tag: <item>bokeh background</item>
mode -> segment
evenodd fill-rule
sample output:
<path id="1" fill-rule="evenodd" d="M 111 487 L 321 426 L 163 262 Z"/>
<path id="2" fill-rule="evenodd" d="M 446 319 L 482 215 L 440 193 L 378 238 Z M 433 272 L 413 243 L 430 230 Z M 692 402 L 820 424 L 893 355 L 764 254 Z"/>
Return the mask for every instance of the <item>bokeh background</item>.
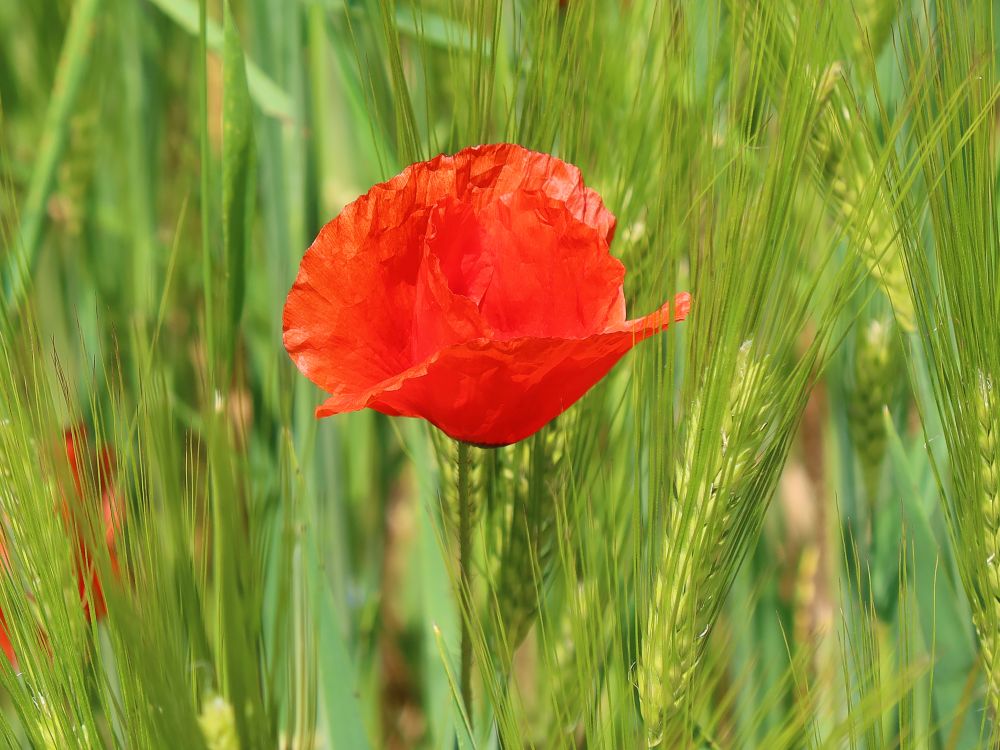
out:
<path id="1" fill-rule="evenodd" d="M 999 377 L 995 12 L 990 1 L 780 0 L 230 0 L 5 0 L 0 3 L 0 230 L 4 295 L 0 326 L 1 609 L 10 652 L 0 671 L 0 736 L 10 747 L 235 748 L 588 747 L 990 747 L 995 722 L 998 528 L 995 377 Z M 619 220 L 612 252 L 624 262 L 630 318 L 688 289 L 696 301 L 689 320 L 637 348 L 597 387 L 539 435 L 502 451 L 473 450 L 468 467 L 476 495 L 473 588 L 459 597 L 453 517 L 458 449 L 425 423 L 365 412 L 315 420 L 322 394 L 294 369 L 281 344 L 281 310 L 305 247 L 345 204 L 410 163 L 474 144 L 511 141 L 576 163 Z M 471 625 L 475 710 L 463 715 L 458 686 L 461 616 Z"/>

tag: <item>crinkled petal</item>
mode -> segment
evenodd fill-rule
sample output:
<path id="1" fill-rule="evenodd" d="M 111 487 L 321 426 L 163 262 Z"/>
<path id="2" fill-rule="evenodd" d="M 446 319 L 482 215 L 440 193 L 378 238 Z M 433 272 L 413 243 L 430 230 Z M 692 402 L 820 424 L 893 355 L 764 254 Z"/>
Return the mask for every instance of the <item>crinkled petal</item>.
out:
<path id="1" fill-rule="evenodd" d="M 480 218 L 489 243 L 497 247 L 491 281 L 480 302 L 482 316 L 501 338 L 530 336 L 541 337 L 582 337 L 625 322 L 625 304 L 622 288 L 625 272 L 623 265 L 611 255 L 605 238 L 568 212 L 564 204 L 523 193 L 514 193 L 484 208 Z"/>
<path id="2" fill-rule="evenodd" d="M 638 320 L 587 337 L 563 339 L 524 337 L 502 340 L 479 339 L 448 347 L 419 364 L 365 392 L 333 395 L 316 411 L 319 417 L 370 407 L 393 416 L 423 417 L 454 438 L 479 445 L 505 445 L 526 438 L 564 411 L 609 372 L 616 362 L 637 342 L 667 327 L 667 307 Z M 687 293 L 676 296 L 672 308 L 674 321 L 683 320 L 691 303 Z"/>
<path id="3" fill-rule="evenodd" d="M 498 253 L 502 250 L 498 243 L 492 241 L 472 206 L 448 196 L 436 206 L 431 216 L 426 237 L 425 264 L 432 262 L 439 268 L 448 287 L 451 291 L 478 306 L 492 281 Z"/>
<path id="4" fill-rule="evenodd" d="M 562 215 L 576 220 L 579 232 L 589 231 L 604 242 L 592 242 L 590 248 L 599 257 L 591 264 L 618 264 L 606 251 L 616 222 L 596 193 L 584 186 L 578 169 L 552 156 L 531 151 L 509 143 L 468 148 L 452 156 L 442 156 L 410 166 L 394 178 L 377 186 L 349 205 L 321 231 L 304 256 L 283 313 L 284 345 L 300 370 L 319 386 L 330 393 L 358 392 L 421 362 L 432 347 L 430 342 L 469 335 L 468 306 L 433 295 L 446 319 L 453 314 L 465 319 L 430 322 L 440 330 L 412 335 L 430 321 L 426 306 L 416 298 L 425 260 L 425 246 L 435 207 L 449 200 L 468 207 L 475 217 L 507 196 L 515 195 L 525 204 L 557 204 Z M 461 257 L 457 268 L 469 277 L 453 289 L 478 304 L 488 285 L 500 289 L 483 264 Z M 567 285 L 559 291 L 575 304 L 605 306 L 623 319 L 624 305 L 619 289 L 601 290 L 597 299 L 593 288 Z M 508 321 L 511 304 L 498 304 L 493 294 L 489 305 Z M 465 226 L 450 227 L 460 239 L 467 236 L 472 219 L 465 215 Z M 441 248 L 455 249 L 457 243 L 444 237 L 442 228 L 436 232 Z M 449 279 L 455 266 L 444 262 L 442 271 Z M 511 263 L 504 268 L 512 273 L 525 264 Z M 523 232 L 527 217 L 519 217 L 518 225 Z"/>
<path id="5" fill-rule="evenodd" d="M 343 210 L 339 216 L 325 226 L 306 253 L 283 311 L 284 345 L 300 370 L 323 389 L 332 390 L 340 385 L 359 389 L 412 365 L 410 340 L 416 295 L 416 281 L 422 258 L 424 233 L 429 212 L 417 201 L 418 185 L 397 179 L 376 187 Z"/>
<path id="6" fill-rule="evenodd" d="M 671 319 L 678 322 L 686 319 L 690 311 L 691 303 L 691 295 L 686 292 L 676 294 L 673 301 L 666 303 L 657 310 L 638 319 L 625 322 L 619 329 L 641 335 L 643 338 L 666 328 Z"/>
<path id="7" fill-rule="evenodd" d="M 467 296 L 454 291 L 446 274 L 456 272 L 453 267 L 444 269 L 445 263 L 461 263 L 461 258 L 441 258 L 433 252 L 429 241 L 416 283 L 414 318 L 412 322 L 411 341 L 411 362 L 420 362 L 441 349 L 461 342 L 492 335 L 492 331 L 484 321 L 475 301 Z M 461 245 L 475 240 L 457 233 L 455 245 Z"/>

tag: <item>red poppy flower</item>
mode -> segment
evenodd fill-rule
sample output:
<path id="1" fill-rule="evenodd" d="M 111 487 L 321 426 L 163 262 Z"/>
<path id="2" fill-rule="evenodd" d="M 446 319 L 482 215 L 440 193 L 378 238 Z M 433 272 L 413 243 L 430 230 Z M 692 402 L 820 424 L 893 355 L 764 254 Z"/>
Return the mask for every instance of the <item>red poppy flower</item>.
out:
<path id="1" fill-rule="evenodd" d="M 104 541 L 108 549 L 112 571 L 117 574 L 118 564 L 115 552 L 115 536 L 122 523 L 123 503 L 113 481 L 115 467 L 113 453 L 105 447 L 95 454 L 89 447 L 84 430 L 78 427 L 64 432 L 66 452 L 75 487 L 75 500 L 64 510 L 77 538 L 78 558 L 78 587 L 86 615 L 90 619 L 92 615 L 99 619 L 106 614 L 106 606 L 95 563 L 82 525 L 85 521 L 80 515 L 83 509 L 80 504 L 96 493 L 100 498 Z M 86 480 L 90 480 L 94 487 L 88 486 Z M 90 609 L 91 600 L 94 606 L 94 613 Z M 83 462 L 90 468 L 85 471 Z"/>
<path id="2" fill-rule="evenodd" d="M 554 157 L 508 144 L 475 147 L 413 165 L 352 203 L 322 229 L 304 257 L 283 311 L 284 345 L 298 368 L 331 396 L 316 410 L 319 417 L 371 407 L 386 414 L 425 418 L 453 438 L 483 445 L 507 445 L 531 435 L 579 399 L 637 342 L 686 317 L 691 299 L 686 294 L 639 320 L 626 321 L 623 291 L 624 266 L 608 252 L 616 221 L 597 193 L 584 186 L 579 169 Z"/>
<path id="3" fill-rule="evenodd" d="M 16 656 L 7 631 L 7 622 L 1 610 L 0 612 L 0 647 L 11 664 L 16 666 Z"/>
<path id="4" fill-rule="evenodd" d="M 83 509 L 81 504 L 96 493 L 100 495 L 104 541 L 108 547 L 112 569 L 117 574 L 118 565 L 114 549 L 114 537 L 122 522 L 123 502 L 113 483 L 114 461 L 112 453 L 106 448 L 96 454 L 90 451 L 83 428 L 74 428 L 64 433 L 66 455 L 74 485 L 71 500 L 64 500 L 61 511 L 77 541 L 77 584 L 86 619 L 103 617 L 107 610 L 97 570 L 83 526 L 84 518 L 80 515 Z M 6 618 L 0 610 L 0 646 L 10 663 L 16 665 L 16 656 L 8 635 Z M 0 539 L 0 557 L 5 568 L 9 565 L 5 543 Z M 96 488 L 91 489 L 88 480 L 96 484 Z M 45 641 L 44 632 L 40 632 L 40 638 Z"/>

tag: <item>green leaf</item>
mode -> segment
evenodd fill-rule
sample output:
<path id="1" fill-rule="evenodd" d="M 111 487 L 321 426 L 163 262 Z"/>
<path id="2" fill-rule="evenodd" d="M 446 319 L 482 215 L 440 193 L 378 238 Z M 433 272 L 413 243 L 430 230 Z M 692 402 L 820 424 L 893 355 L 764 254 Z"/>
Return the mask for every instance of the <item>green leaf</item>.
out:
<path id="1" fill-rule="evenodd" d="M 312 600 L 317 608 L 316 626 L 318 634 L 319 675 L 327 728 L 331 746 L 334 750 L 367 750 L 371 747 L 362 720 L 363 712 L 358 693 L 359 680 L 355 664 L 349 652 L 341 621 L 334 610 L 329 590 L 321 584 L 324 579 L 313 533 L 308 533 L 307 553 L 310 558 L 310 568 L 315 587 Z"/>
<path id="2" fill-rule="evenodd" d="M 66 145 L 69 122 L 74 112 L 74 106 L 91 59 L 91 45 L 94 35 L 94 24 L 102 4 L 102 0 L 83 0 L 75 4 L 60 55 L 54 87 L 49 96 L 49 102 L 40 136 L 37 156 L 35 160 L 15 242 L 7 251 L 4 258 L 3 285 L 5 307 L 8 311 L 15 310 L 21 303 L 27 291 L 37 256 L 47 204 L 59 163 Z"/>
<path id="3" fill-rule="evenodd" d="M 294 108 L 290 96 L 271 78 L 260 69 L 251 59 L 246 62 L 248 87 L 254 100 L 264 113 L 288 120 L 294 119 Z M 198 34 L 199 28 L 197 3 L 192 0 L 149 0 L 153 4 L 182 28 L 192 35 Z M 224 46 L 224 33 L 215 22 L 209 21 L 207 25 L 207 44 L 209 49 L 217 51 Z"/>

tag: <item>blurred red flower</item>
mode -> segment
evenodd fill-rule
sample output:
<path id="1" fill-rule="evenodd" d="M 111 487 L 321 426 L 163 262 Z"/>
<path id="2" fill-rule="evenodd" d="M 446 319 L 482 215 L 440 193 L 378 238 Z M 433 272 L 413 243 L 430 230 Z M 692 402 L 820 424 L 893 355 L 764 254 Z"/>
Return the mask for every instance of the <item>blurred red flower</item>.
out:
<path id="1" fill-rule="evenodd" d="M 16 665 L 16 657 L 7 630 L 6 620 L 1 610 L 0 612 L 0 646 L 10 663 Z"/>
<path id="2" fill-rule="evenodd" d="M 80 426 L 64 432 L 66 452 L 75 487 L 74 500 L 67 504 L 65 512 L 77 539 L 78 553 L 78 585 L 81 598 L 88 620 L 93 615 L 99 619 L 106 614 L 106 606 L 95 563 L 92 557 L 83 525 L 85 521 L 83 503 L 93 498 L 100 500 L 104 542 L 107 547 L 113 572 L 118 573 L 118 563 L 115 551 L 115 536 L 122 523 L 124 502 L 114 483 L 115 461 L 112 451 L 106 447 L 97 452 L 92 451 L 87 441 L 85 429 Z M 90 611 L 90 600 L 94 606 L 94 613 Z"/>
<path id="3" fill-rule="evenodd" d="M 508 144 L 475 147 L 413 165 L 350 204 L 322 229 L 305 255 L 283 311 L 284 345 L 300 371 L 331 395 L 316 411 L 319 417 L 371 407 L 386 414 L 425 418 L 453 438 L 481 445 L 505 445 L 527 438 L 570 406 L 606 374 L 635 343 L 686 317 L 691 302 L 687 293 L 639 320 L 627 321 L 623 292 L 624 266 L 608 252 L 616 221 L 596 192 L 584 186 L 579 169 L 551 156 Z"/>
<path id="4" fill-rule="evenodd" d="M 96 453 L 89 448 L 84 427 L 76 427 L 64 432 L 65 453 L 74 485 L 70 500 L 64 499 L 61 511 L 76 539 L 77 551 L 76 563 L 78 588 L 85 615 L 89 621 L 93 617 L 102 618 L 107 611 L 97 569 L 87 539 L 83 503 L 97 495 L 101 504 L 104 543 L 108 546 L 112 569 L 117 574 L 118 564 L 114 549 L 115 536 L 123 520 L 123 501 L 113 482 L 115 469 L 113 453 L 107 447 Z M 7 620 L 0 610 L 0 647 L 12 664 L 16 664 L 16 656 L 7 631 Z M 0 539 L 0 554 L 6 568 L 8 555 L 4 544 Z M 40 636 L 44 642 L 44 632 Z"/>

